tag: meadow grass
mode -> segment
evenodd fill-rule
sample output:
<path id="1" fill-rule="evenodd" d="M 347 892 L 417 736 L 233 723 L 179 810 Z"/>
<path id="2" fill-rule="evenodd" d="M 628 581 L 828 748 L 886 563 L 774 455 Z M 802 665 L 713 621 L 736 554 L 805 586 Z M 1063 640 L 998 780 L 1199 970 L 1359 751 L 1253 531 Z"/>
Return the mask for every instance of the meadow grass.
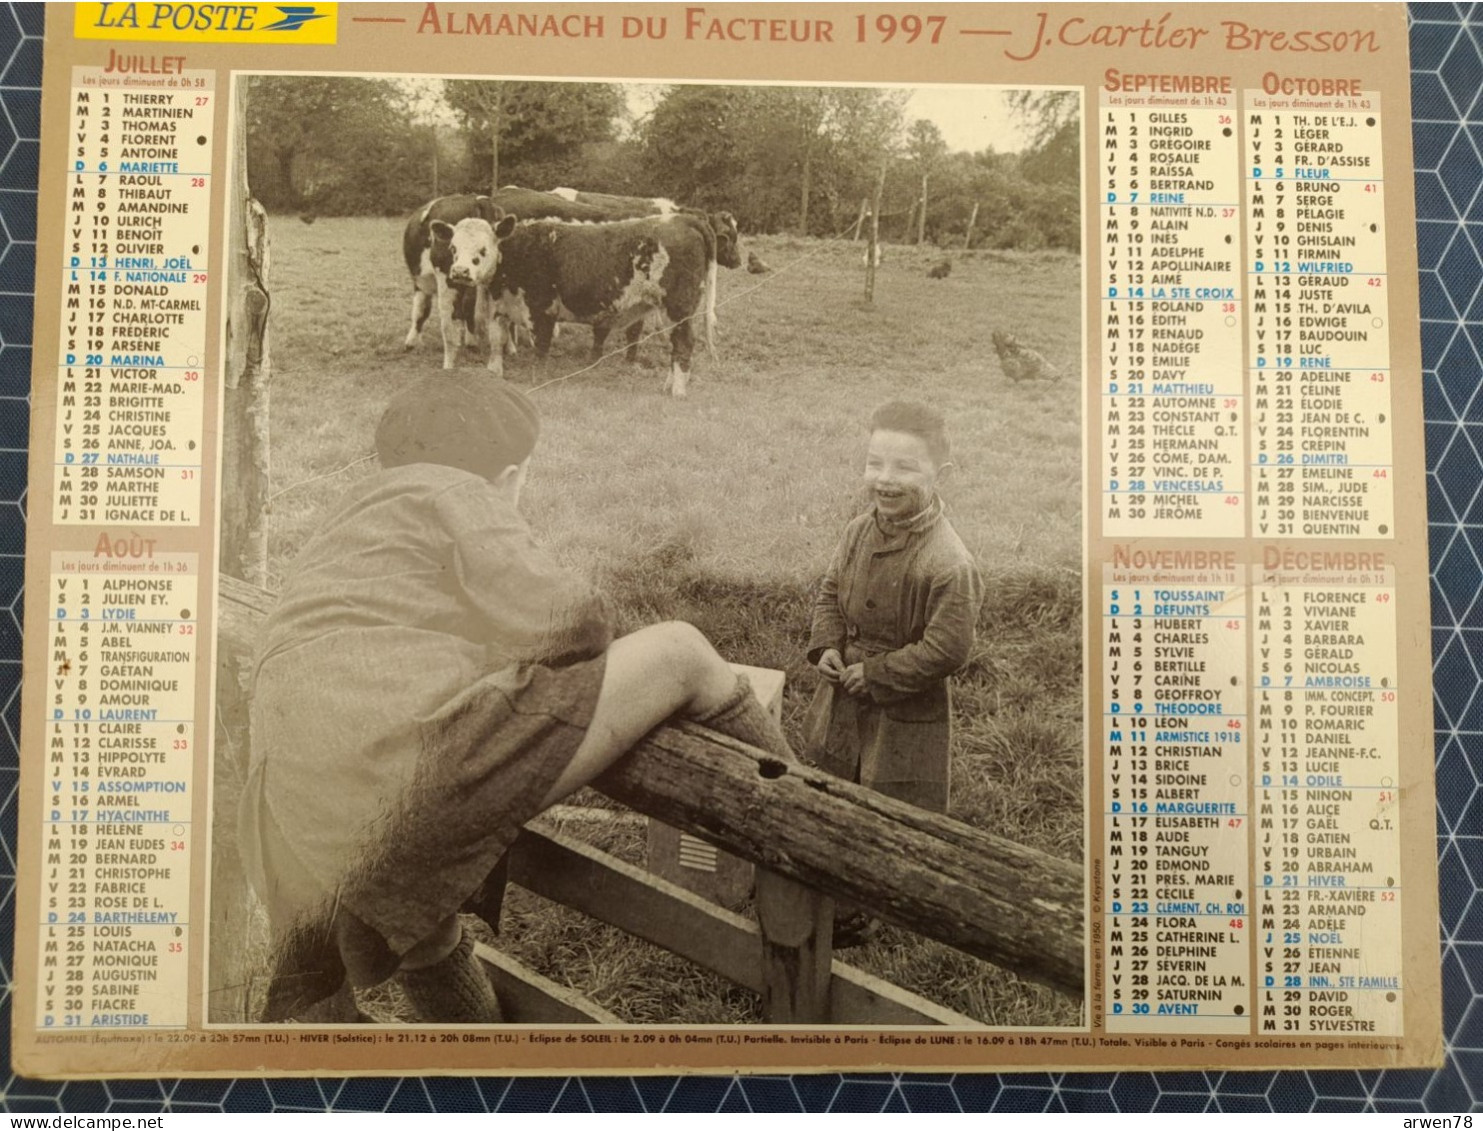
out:
<path id="1" fill-rule="evenodd" d="M 667 337 L 646 339 L 638 367 L 614 357 L 583 373 L 591 336 L 584 327 L 564 327 L 547 360 L 524 351 L 505 367 L 511 381 L 533 389 L 543 431 L 522 505 L 537 535 L 560 561 L 605 586 L 626 630 L 664 618 L 693 621 L 730 660 L 787 671 L 784 722 L 794 739 L 815 681 L 803 658 L 813 589 L 846 522 L 863 507 L 859 484 L 869 412 L 898 396 L 927 400 L 947 413 L 954 440 L 953 468 L 941 484 L 950 519 L 980 563 L 988 589 L 973 660 L 956 680 L 952 816 L 989 831 L 1080 862 L 1083 832 L 1081 356 L 1080 259 L 1063 253 L 958 252 L 948 279 L 927 278 L 939 250 L 892 248 L 877 275 L 875 303 L 865 304 L 860 245 L 775 237 L 744 241 L 776 269 L 767 276 L 721 271 L 719 357 L 698 353 L 688 400 L 659 395 L 668 362 Z M 403 352 L 411 297 L 395 219 L 322 219 L 311 227 L 281 216 L 273 222 L 271 587 L 279 587 L 301 545 L 351 482 L 376 468 L 367 457 L 375 422 L 394 392 L 442 363 L 436 317 L 416 350 Z M 549 976 L 575 986 L 631 1022 L 759 1021 L 753 996 L 606 926 L 512 888 L 499 945 Z M 1081 1005 L 934 943 L 889 928 L 875 944 L 849 952 L 847 960 L 990 1024 L 1074 1024 Z M 1005 379 L 989 342 L 992 330 L 1008 330 L 1064 371 L 1059 382 L 1013 384 Z M 601 847 L 641 862 L 640 833 L 604 826 Z M 372 1007 L 396 1012 L 396 999 L 382 997 Z"/>

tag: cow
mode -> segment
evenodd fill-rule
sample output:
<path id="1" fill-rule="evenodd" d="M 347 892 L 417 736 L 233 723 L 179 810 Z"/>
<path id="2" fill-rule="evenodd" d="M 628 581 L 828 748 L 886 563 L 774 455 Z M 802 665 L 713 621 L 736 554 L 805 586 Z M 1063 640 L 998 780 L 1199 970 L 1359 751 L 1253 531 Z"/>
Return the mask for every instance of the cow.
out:
<path id="1" fill-rule="evenodd" d="M 575 208 L 584 210 L 597 209 L 606 212 L 613 219 L 653 215 L 685 214 L 702 217 L 709 223 L 715 236 L 716 258 L 708 267 L 705 325 L 707 345 L 714 355 L 714 331 L 716 323 L 717 279 L 716 264 L 732 269 L 743 267 L 739 241 L 739 229 L 734 215 L 726 211 L 708 213 L 678 205 L 668 198 L 648 198 L 586 192 L 567 187 L 558 187 L 546 195 L 562 199 Z M 580 219 L 579 214 L 560 218 Z"/>
<path id="2" fill-rule="evenodd" d="M 580 209 L 595 209 L 605 212 L 612 219 L 654 215 L 686 214 L 705 217 L 712 227 L 717 241 L 717 263 L 731 269 L 740 268 L 743 264 L 740 254 L 738 226 L 734 216 L 725 210 L 707 214 L 701 210 L 682 206 L 667 198 L 649 198 L 586 192 L 567 187 L 559 187 L 544 195 L 557 197 Z M 574 215 L 560 218 L 577 219 L 583 217 Z"/>
<path id="3" fill-rule="evenodd" d="M 649 198 L 587 192 L 567 187 L 559 187 L 551 190 L 551 194 L 573 202 L 612 210 L 623 209 L 638 210 L 640 214 L 670 215 L 683 210 L 674 201 L 667 198 Z"/>
<path id="4" fill-rule="evenodd" d="M 412 324 L 403 346 L 414 348 L 436 297 L 440 315 L 445 369 L 454 368 L 460 347 L 472 337 L 477 342 L 484 337 L 488 319 L 487 287 L 499 260 L 499 244 L 515 230 L 516 217 L 503 214 L 486 196 L 462 196 L 440 197 L 411 217 L 404 231 L 403 254 L 413 282 Z"/>
<path id="5" fill-rule="evenodd" d="M 670 324 L 671 368 L 664 388 L 680 398 L 686 395 L 694 343 L 692 323 L 702 309 L 707 268 L 715 259 L 715 235 L 707 221 L 687 213 L 592 224 L 542 220 L 523 223 L 500 245 L 500 258 L 490 285 L 491 348 L 488 368 L 503 375 L 503 342 L 518 326 L 530 327 L 540 356 L 548 354 L 556 320 L 585 322 L 593 327 L 593 358 L 601 356 L 606 338 L 617 329 L 628 338 L 627 359 L 634 362 L 645 319 L 657 312 Z"/>

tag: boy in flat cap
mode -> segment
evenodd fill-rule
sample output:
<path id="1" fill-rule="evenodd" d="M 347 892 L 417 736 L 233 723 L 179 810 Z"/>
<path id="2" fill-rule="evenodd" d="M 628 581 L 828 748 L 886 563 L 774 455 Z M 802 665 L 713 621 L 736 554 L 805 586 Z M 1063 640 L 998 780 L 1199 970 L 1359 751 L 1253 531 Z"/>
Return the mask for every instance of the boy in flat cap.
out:
<path id="1" fill-rule="evenodd" d="M 381 470 L 358 483 L 300 553 L 259 649 L 252 707 L 252 761 L 241 810 L 242 851 L 252 883 L 270 911 L 276 960 L 264 1019 L 355 1016 L 351 986 L 371 986 L 396 975 L 421 1020 L 448 1023 L 498 1022 L 499 1005 L 456 915 L 483 887 L 523 823 L 597 776 L 663 720 L 678 713 L 792 760 L 773 719 L 696 628 L 678 622 L 654 625 L 615 640 L 603 597 L 557 565 L 535 544 L 517 506 L 540 424 L 532 404 L 513 387 L 480 375 L 442 374 L 404 390 L 386 410 L 375 436 Z"/>

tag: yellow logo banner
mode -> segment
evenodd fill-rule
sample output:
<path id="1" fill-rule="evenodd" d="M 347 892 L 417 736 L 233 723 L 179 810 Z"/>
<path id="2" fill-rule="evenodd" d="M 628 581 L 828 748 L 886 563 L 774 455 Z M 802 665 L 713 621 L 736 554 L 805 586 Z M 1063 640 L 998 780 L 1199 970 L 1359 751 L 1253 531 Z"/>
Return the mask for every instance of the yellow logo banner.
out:
<path id="1" fill-rule="evenodd" d="M 310 44 L 335 44 L 338 35 L 338 3 L 267 4 L 251 3 L 114 3 L 76 3 L 73 34 L 80 39 L 144 40 L 179 43 L 271 43 L 277 45 Z"/>

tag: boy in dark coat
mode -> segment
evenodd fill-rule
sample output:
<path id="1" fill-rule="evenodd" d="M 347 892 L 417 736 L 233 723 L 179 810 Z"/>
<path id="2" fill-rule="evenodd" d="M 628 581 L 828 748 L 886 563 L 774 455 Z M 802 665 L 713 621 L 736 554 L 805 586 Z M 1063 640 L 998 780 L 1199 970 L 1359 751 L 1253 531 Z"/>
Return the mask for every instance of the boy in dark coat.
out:
<path id="1" fill-rule="evenodd" d="M 442 374 L 407 389 L 386 409 L 375 438 L 382 470 L 358 483 L 302 550 L 267 628 L 257 663 L 251 716 L 253 757 L 241 807 L 241 840 L 249 877 L 270 912 L 276 964 L 264 1020 L 301 1017 L 331 1001 L 329 1020 L 355 1016 L 352 986 L 370 986 L 397 974 L 421 1021 L 498 1022 L 500 1009 L 456 914 L 481 889 L 524 822 L 599 775 L 656 725 L 678 713 L 790 759 L 782 734 L 763 707 L 697 630 L 680 622 L 654 625 L 615 640 L 604 599 L 538 548 L 517 508 L 539 424 L 533 405 L 513 387 L 486 377 Z"/>
<path id="2" fill-rule="evenodd" d="M 873 413 L 864 477 L 872 506 L 848 525 L 817 593 L 807 657 L 823 678 L 805 719 L 805 755 L 825 770 L 923 808 L 945 813 L 948 807 L 951 730 L 948 678 L 969 662 L 984 590 L 975 561 L 945 516 L 935 485 L 949 461 L 950 448 L 943 416 L 927 405 L 897 400 Z M 849 911 L 836 926 L 835 945 L 851 945 L 874 932 L 869 919 Z"/>

